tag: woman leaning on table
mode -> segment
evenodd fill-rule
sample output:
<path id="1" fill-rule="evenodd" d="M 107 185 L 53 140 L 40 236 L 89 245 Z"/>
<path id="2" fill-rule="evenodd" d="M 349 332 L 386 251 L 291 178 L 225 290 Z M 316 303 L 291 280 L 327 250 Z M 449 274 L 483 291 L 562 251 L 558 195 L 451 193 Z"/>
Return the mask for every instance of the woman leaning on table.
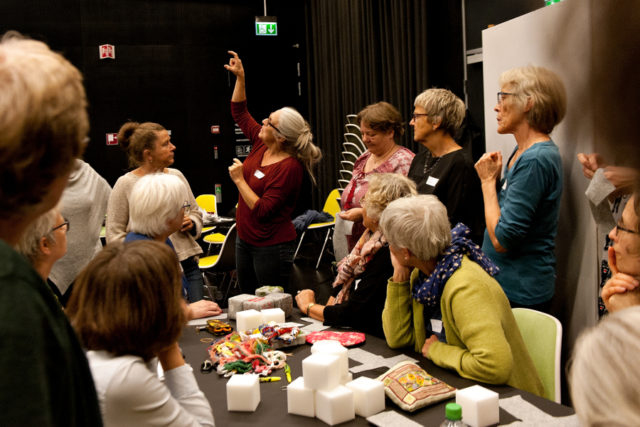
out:
<path id="1" fill-rule="evenodd" d="M 360 201 L 362 206 L 363 222 L 366 228 L 358 242 L 350 254 L 338 263 L 338 273 L 333 283 L 334 294 L 324 306 L 315 302 L 315 292 L 310 289 L 303 290 L 295 296 L 298 307 L 304 314 L 333 326 L 349 327 L 378 336 L 383 337 L 381 315 L 386 295 L 386 279 L 394 272 L 391 264 L 388 244 L 379 227 L 379 217 L 389 203 L 398 198 L 416 195 L 415 183 L 406 177 L 398 174 L 370 174 L 367 193 Z"/>
<path id="2" fill-rule="evenodd" d="M 105 426 L 214 426 L 214 421 L 210 403 L 198 386 L 191 367 L 185 363 L 178 341 L 189 315 L 189 310 L 182 297 L 181 273 L 175 254 L 166 244 L 154 241 L 137 241 L 129 243 L 113 243 L 104 248 L 78 276 L 66 313 L 84 346 L 92 373 Z M 164 372 L 164 380 L 159 379 L 156 364 L 150 362 L 156 356 Z"/>
<path id="3" fill-rule="evenodd" d="M 562 163 L 558 148 L 548 135 L 564 116 L 566 109 L 566 96 L 563 83 L 556 74 L 542 67 L 529 66 L 509 70 L 500 75 L 500 90 L 495 108 L 497 114 L 498 134 L 514 134 L 517 145 L 509 158 L 502 178 L 502 156 L 500 152 L 485 153 L 475 165 L 481 183 L 484 202 L 486 229 L 482 249 L 501 270 L 497 277 L 513 307 L 527 307 L 548 312 L 555 287 L 555 261 L 554 251 L 563 181 Z"/>
<path id="4" fill-rule="evenodd" d="M 382 213 L 379 225 L 389 244 L 394 272 L 387 285 L 387 295 L 382 319 L 386 342 L 392 348 L 411 346 L 439 366 L 457 371 L 462 377 L 491 384 L 505 384 L 543 396 L 543 387 L 519 330 L 508 301 L 498 282 L 492 277 L 497 271 L 496 267 L 468 237 L 469 229 L 460 223 L 451 231 L 445 206 L 432 194 L 394 200 Z"/>
<path id="5" fill-rule="evenodd" d="M 228 51 L 233 56 L 225 67 L 237 77 L 231 101 L 231 110 L 234 120 L 253 145 L 250 153 L 243 163 L 236 159 L 229 169 L 229 173 L 239 192 L 239 198 L 236 216 L 238 236 L 236 243 L 236 263 L 239 283 L 243 292 L 252 293 L 258 287 L 267 285 L 287 287 L 295 248 L 296 232 L 291 219 L 299 195 L 305 169 L 313 179 L 313 165 L 321 159 L 321 150 L 312 143 L 313 137 L 309 125 L 297 111 L 289 106 L 273 112 L 259 125 L 248 112 L 245 88 L 245 72 L 241 61 L 236 52 Z"/>
<path id="6" fill-rule="evenodd" d="M 156 123 L 148 122 L 143 123 L 127 122 L 119 129 L 118 142 L 128 155 L 130 164 L 136 168 L 118 179 L 110 195 L 107 209 L 106 228 L 106 237 L 107 243 L 123 241 L 129 230 L 129 197 L 136 182 L 144 176 L 154 173 L 165 173 L 176 176 L 186 185 L 183 197 L 193 208 L 185 212 L 180 229 L 169 237 L 176 251 L 189 284 L 188 297 L 189 302 L 195 302 L 203 299 L 204 285 L 197 258 L 203 252 L 196 240 L 202 231 L 202 214 L 197 206 L 191 189 L 184 175 L 177 169 L 169 168 L 174 162 L 174 152 L 176 148 L 172 143 L 168 131 L 162 126 Z"/>
<path id="7" fill-rule="evenodd" d="M 395 107 L 386 102 L 379 102 L 366 107 L 357 114 L 357 121 L 360 125 L 362 141 L 368 149 L 355 161 L 352 173 L 352 179 L 342 192 L 341 206 L 343 210 L 339 214 L 342 219 L 354 222 L 350 235 L 347 233 L 348 250 L 351 251 L 364 231 L 362 208 L 360 201 L 367 191 L 368 187 L 368 175 L 375 173 L 398 173 L 406 176 L 414 156 L 412 151 L 397 144 L 404 131 L 401 113 Z"/>

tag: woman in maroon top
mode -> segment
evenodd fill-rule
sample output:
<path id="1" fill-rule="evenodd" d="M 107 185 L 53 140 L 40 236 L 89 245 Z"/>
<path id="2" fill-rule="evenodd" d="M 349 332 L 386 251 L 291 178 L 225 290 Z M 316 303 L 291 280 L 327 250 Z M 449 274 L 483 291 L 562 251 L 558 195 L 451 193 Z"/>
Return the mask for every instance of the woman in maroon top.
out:
<path id="1" fill-rule="evenodd" d="M 236 159 L 229 169 L 229 173 L 239 192 L 239 199 L 236 216 L 238 236 L 236 247 L 236 262 L 239 284 L 244 292 L 252 293 L 258 287 L 267 285 L 287 287 L 294 253 L 296 233 L 291 220 L 291 215 L 299 195 L 305 168 L 313 180 L 312 166 L 321 159 L 321 150 L 312 143 L 313 136 L 308 124 L 294 108 L 285 107 L 270 114 L 260 126 L 248 112 L 245 89 L 245 75 L 241 60 L 235 52 L 229 51 L 232 56 L 225 68 L 237 77 L 231 101 L 231 109 L 234 120 L 253 144 L 252 150 L 243 163 Z"/>

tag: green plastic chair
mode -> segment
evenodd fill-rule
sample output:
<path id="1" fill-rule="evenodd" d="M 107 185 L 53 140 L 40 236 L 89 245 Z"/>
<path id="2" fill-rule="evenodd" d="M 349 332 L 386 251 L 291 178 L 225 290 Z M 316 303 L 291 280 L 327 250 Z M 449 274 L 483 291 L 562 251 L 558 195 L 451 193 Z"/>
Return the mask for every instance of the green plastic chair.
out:
<path id="1" fill-rule="evenodd" d="M 522 336 L 545 389 L 545 397 L 557 403 L 561 403 L 561 387 L 560 383 L 561 371 L 562 324 L 555 317 L 539 311 L 525 308 L 514 308 L 512 310 Z"/>

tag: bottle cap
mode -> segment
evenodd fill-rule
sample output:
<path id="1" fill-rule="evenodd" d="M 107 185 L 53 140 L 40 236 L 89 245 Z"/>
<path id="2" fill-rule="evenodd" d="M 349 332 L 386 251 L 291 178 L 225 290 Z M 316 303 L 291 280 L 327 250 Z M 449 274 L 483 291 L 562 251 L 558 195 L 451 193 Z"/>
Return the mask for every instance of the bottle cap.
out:
<path id="1" fill-rule="evenodd" d="M 456 403 L 448 403 L 445 408 L 445 413 L 448 420 L 456 421 L 457 420 L 461 420 L 462 416 L 462 409 L 460 405 Z"/>

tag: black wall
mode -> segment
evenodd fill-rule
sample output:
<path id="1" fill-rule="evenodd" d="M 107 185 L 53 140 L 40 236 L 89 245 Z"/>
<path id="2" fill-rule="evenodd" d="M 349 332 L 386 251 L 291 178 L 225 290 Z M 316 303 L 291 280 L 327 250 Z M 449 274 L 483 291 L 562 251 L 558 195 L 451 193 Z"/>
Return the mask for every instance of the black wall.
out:
<path id="1" fill-rule="evenodd" d="M 228 60 L 227 50 L 236 50 L 243 60 L 247 73 L 249 108 L 257 120 L 267 116 L 271 110 L 283 105 L 291 105 L 306 113 L 306 97 L 298 95 L 297 61 L 304 55 L 304 3 L 269 0 L 267 14 L 278 16 L 279 35 L 275 37 L 259 37 L 255 35 L 255 16 L 264 14 L 263 2 L 258 0 L 210 1 L 130 0 L 95 1 L 25 1 L 3 0 L 0 6 L 0 33 L 12 29 L 46 42 L 54 49 L 60 51 L 83 72 L 90 106 L 91 140 L 84 158 L 112 184 L 129 169 L 126 156 L 118 146 L 106 146 L 106 133 L 115 133 L 126 120 L 158 122 L 172 131 L 172 140 L 177 147 L 175 167 L 184 172 L 195 194 L 213 193 L 215 183 L 222 183 L 223 213 L 237 202 L 237 191 L 228 177 L 227 168 L 235 154 L 234 125 L 229 112 L 229 104 L 234 78 L 222 67 Z M 99 46 L 106 43 L 116 47 L 116 60 L 98 58 Z M 211 125 L 220 125 L 222 133 L 213 136 L 210 131 Z M 214 160 L 213 145 L 219 148 L 219 160 Z"/>

